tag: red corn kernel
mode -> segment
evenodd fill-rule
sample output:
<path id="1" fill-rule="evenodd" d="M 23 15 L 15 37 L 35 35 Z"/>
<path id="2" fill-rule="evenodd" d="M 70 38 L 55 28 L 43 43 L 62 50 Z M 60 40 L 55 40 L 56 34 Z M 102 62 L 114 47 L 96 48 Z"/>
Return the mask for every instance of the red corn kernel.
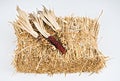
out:
<path id="1" fill-rule="evenodd" d="M 49 42 L 55 46 L 62 54 L 65 54 L 67 51 L 66 50 L 59 41 L 56 40 L 53 36 L 49 36 L 48 38 Z"/>

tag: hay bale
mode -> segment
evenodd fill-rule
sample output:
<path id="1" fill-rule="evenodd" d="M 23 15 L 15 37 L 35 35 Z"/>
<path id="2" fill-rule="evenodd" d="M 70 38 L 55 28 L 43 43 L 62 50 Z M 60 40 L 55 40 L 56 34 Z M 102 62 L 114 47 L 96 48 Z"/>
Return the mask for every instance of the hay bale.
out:
<path id="1" fill-rule="evenodd" d="M 56 17 L 56 20 L 61 29 L 60 31 L 54 31 L 46 24 L 45 23 L 45 28 L 47 32 L 48 32 L 62 43 L 62 44 L 66 49 L 67 50 L 66 54 L 62 55 L 60 51 L 53 45 L 42 35 L 38 31 L 34 26 L 35 26 L 32 22 L 32 20 L 30 23 L 34 30 L 39 33 L 39 38 L 36 39 L 36 38 L 26 31 L 15 25 L 14 26 L 15 32 L 17 39 L 17 49 L 15 50 L 15 54 L 14 63 L 15 67 L 18 72 L 31 73 L 45 73 L 49 74 L 60 73 L 74 73 L 79 72 L 79 73 L 83 72 L 96 73 L 98 72 L 105 66 L 106 58 L 99 50 L 97 44 L 97 38 L 99 30 L 99 25 L 98 20 L 85 17 L 63 17 L 65 18 L 60 17 Z"/>

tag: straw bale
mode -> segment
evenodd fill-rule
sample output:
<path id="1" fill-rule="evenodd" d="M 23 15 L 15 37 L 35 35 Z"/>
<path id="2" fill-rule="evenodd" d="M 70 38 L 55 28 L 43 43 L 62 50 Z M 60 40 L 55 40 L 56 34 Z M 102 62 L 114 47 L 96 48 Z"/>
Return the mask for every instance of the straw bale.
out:
<path id="1" fill-rule="evenodd" d="M 34 26 L 32 22 L 31 23 L 31 24 L 35 31 L 39 33 L 39 38 L 37 39 L 24 30 L 23 31 L 20 27 L 14 26 L 15 32 L 17 39 L 17 47 L 15 51 L 14 65 L 16 69 L 18 72 L 31 73 L 45 73 L 49 74 L 60 73 L 80 73 L 82 72 L 95 73 L 99 72 L 104 66 L 105 68 L 106 57 L 100 52 L 98 48 L 97 41 L 99 30 L 99 24 L 97 20 L 98 19 L 93 19 L 86 17 L 74 17 L 71 16 L 67 17 L 56 17 L 57 22 L 61 28 L 61 30 L 59 31 L 54 31 L 47 25 L 45 25 L 46 30 L 59 41 L 61 42 L 66 49 L 67 50 L 66 54 L 62 55 L 60 51 L 53 46 L 47 39 L 42 36 Z"/>

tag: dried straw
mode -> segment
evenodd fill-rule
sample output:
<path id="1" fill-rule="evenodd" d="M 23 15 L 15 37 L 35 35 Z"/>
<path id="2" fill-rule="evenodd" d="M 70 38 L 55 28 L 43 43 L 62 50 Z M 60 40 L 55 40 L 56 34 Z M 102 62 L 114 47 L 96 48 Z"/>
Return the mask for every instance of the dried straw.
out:
<path id="1" fill-rule="evenodd" d="M 15 31 L 15 32 L 17 39 L 17 48 L 15 52 L 15 55 L 14 64 L 17 71 L 27 73 L 45 73 L 49 74 L 60 73 L 74 73 L 78 72 L 79 73 L 83 72 L 96 73 L 98 72 L 105 66 L 106 58 L 99 50 L 97 44 L 97 38 L 99 30 L 99 25 L 97 19 L 92 19 L 85 17 L 63 17 L 65 18 L 60 17 L 56 17 L 56 20 L 58 24 L 61 28 L 61 30 L 57 31 L 51 30 L 55 28 L 53 28 L 48 25 L 44 23 L 45 28 L 47 32 L 48 32 L 61 42 L 66 49 L 67 51 L 65 55 L 61 55 L 61 51 L 60 53 L 58 49 L 56 49 L 41 33 L 37 33 L 39 34 L 39 39 L 34 38 L 38 36 L 35 33 L 35 37 L 26 31 L 22 29 L 17 25 L 13 24 Z M 29 18 L 31 18 L 30 26 L 37 32 L 40 30 L 36 29 L 31 17 L 29 13 Z M 20 20 L 16 20 L 14 23 L 18 22 Z M 30 14 L 34 15 L 33 13 Z M 40 17 L 36 18 L 39 19 L 39 18 Z"/>

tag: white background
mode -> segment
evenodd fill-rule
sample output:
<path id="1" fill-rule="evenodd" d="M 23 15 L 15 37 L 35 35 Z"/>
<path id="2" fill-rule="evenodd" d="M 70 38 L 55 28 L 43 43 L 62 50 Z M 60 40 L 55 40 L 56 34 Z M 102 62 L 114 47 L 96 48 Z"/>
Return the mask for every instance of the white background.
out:
<path id="1" fill-rule="evenodd" d="M 120 81 L 120 62 L 119 64 L 120 60 L 120 1 L 118 0 L 0 0 L 0 81 Z M 48 8 L 54 9 L 55 12 L 57 16 L 64 16 L 71 15 L 73 12 L 74 16 L 85 16 L 89 17 L 94 18 L 98 16 L 101 10 L 103 10 L 103 13 L 99 21 L 100 23 L 100 30 L 99 37 L 98 41 L 99 47 L 103 54 L 110 57 L 110 58 L 107 62 L 106 67 L 97 74 L 92 74 L 94 75 L 89 76 L 89 73 L 82 73 L 79 77 L 79 74 L 78 73 L 72 74 L 67 74 L 67 76 L 66 76 L 63 74 L 56 74 L 52 76 L 48 76 L 47 74 L 31 74 L 17 73 L 14 68 L 12 64 L 13 59 L 14 55 L 14 51 L 16 47 L 16 37 L 14 33 L 14 30 L 12 26 L 9 22 L 14 20 L 16 17 L 17 12 L 16 11 L 16 6 L 19 5 L 19 7 L 28 12 L 31 12 L 36 10 L 36 8 L 41 9 L 42 7 L 42 5 L 44 5 Z"/>

